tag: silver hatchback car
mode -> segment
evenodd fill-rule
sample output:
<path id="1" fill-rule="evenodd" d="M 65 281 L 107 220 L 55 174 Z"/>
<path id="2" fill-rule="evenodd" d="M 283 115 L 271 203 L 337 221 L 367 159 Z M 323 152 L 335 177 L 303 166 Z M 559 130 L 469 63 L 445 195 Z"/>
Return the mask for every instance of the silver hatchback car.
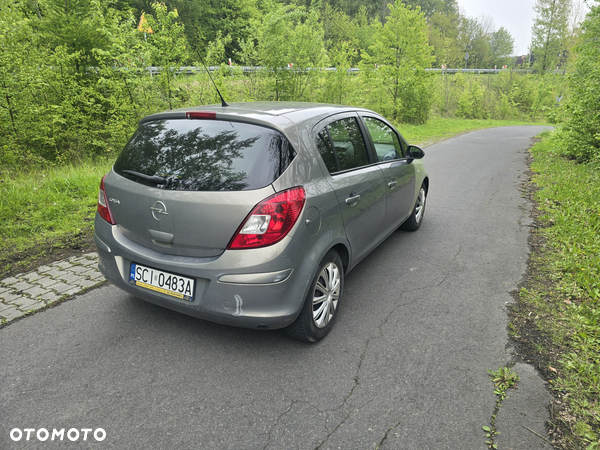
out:
<path id="1" fill-rule="evenodd" d="M 343 300 L 344 276 L 399 226 L 414 232 L 422 223 L 430 181 L 422 164 L 423 150 L 408 144 L 389 122 L 373 111 L 345 106 L 306 103 L 258 102 L 182 109 L 156 114 L 144 118 L 100 186 L 94 236 L 99 251 L 99 268 L 110 282 L 136 297 L 189 315 L 224 324 L 259 329 L 284 328 L 293 337 L 314 343 L 328 334 Z"/>

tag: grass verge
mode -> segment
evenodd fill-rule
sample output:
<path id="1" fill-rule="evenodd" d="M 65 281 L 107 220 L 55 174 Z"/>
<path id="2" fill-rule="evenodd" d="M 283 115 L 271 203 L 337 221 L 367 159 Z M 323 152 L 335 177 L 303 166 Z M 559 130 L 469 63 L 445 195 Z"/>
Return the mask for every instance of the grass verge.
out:
<path id="1" fill-rule="evenodd" d="M 527 277 L 518 295 L 518 302 L 511 307 L 510 332 L 521 354 L 525 353 L 527 361 L 534 363 L 549 382 L 555 396 L 552 412 L 555 438 L 561 448 L 600 449 L 600 168 L 571 161 L 561 157 L 561 150 L 558 143 L 549 137 L 532 148 L 533 187 L 530 191 L 536 203 L 536 228 L 531 237 L 532 250 Z"/>
<path id="2" fill-rule="evenodd" d="M 527 122 L 512 120 L 499 120 L 459 119 L 451 118 L 433 117 L 426 124 L 421 126 L 404 124 L 398 124 L 397 128 L 410 143 L 424 147 L 460 134 L 475 130 L 495 127 L 519 125 L 542 125 L 541 123 Z"/>
<path id="3" fill-rule="evenodd" d="M 4 237 L 0 242 L 0 277 L 24 270 L 48 257 L 74 249 L 93 249 L 91 235 L 100 179 L 110 169 L 111 162 L 101 161 L 94 163 L 90 162 L 23 173 L 8 169 L 2 170 L 0 177 L 0 235 Z"/>

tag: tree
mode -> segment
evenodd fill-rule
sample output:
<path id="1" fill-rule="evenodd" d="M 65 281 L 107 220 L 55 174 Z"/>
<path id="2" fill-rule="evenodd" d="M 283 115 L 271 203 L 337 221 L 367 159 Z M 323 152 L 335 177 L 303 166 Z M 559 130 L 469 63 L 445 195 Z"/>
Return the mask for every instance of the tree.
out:
<path id="1" fill-rule="evenodd" d="M 332 103 L 345 104 L 345 98 L 348 93 L 349 76 L 348 69 L 352 66 L 351 61 L 356 56 L 357 52 L 354 46 L 347 42 L 343 42 L 337 44 L 332 53 L 330 59 L 330 64 L 337 70 L 326 72 L 325 77 L 325 90 L 323 98 L 324 102 Z"/>
<path id="2" fill-rule="evenodd" d="M 419 7 L 420 9 L 425 15 L 428 20 L 436 13 L 443 14 L 458 14 L 458 6 L 456 0 L 405 0 L 404 3 L 409 6 L 413 8 Z"/>
<path id="3" fill-rule="evenodd" d="M 38 65 L 42 62 L 39 52 L 32 51 L 37 43 L 29 20 L 22 14 L 18 5 L 3 2 L 0 6 L 0 66 L 0 137 L 3 142 L 0 155 L 0 162 L 12 158 L 9 142 L 18 142 L 22 140 L 22 118 L 20 113 L 23 109 L 23 105 L 30 91 L 42 81 L 36 77 Z"/>
<path id="4" fill-rule="evenodd" d="M 501 66 L 508 63 L 514 51 L 514 39 L 508 30 L 502 27 L 491 34 L 490 47 L 491 65 Z"/>
<path id="5" fill-rule="evenodd" d="M 257 48 L 258 63 L 265 67 L 273 77 L 275 96 L 274 100 L 301 100 L 306 93 L 306 89 L 318 73 L 315 69 L 323 67 L 327 58 L 323 38 L 323 30 L 316 11 L 309 13 L 303 8 L 288 6 L 279 6 L 266 15 L 262 23 L 257 28 L 256 34 L 258 43 Z"/>
<path id="6" fill-rule="evenodd" d="M 159 75 L 159 79 L 167 100 L 170 109 L 173 109 L 173 82 L 177 66 L 187 55 L 186 46 L 187 42 L 185 37 L 184 28 L 178 21 L 178 14 L 176 9 L 169 12 L 167 6 L 163 3 L 152 3 L 154 15 L 145 15 L 149 28 L 153 32 L 149 32 L 147 37 L 153 64 L 162 68 Z"/>
<path id="7" fill-rule="evenodd" d="M 352 20 L 354 27 L 354 31 L 357 42 L 358 49 L 356 62 L 362 60 L 362 56 L 368 49 L 372 43 L 373 37 L 369 23 L 369 15 L 366 7 L 362 6 Z"/>
<path id="8" fill-rule="evenodd" d="M 428 43 L 428 30 L 425 16 L 418 7 L 414 9 L 410 9 L 403 4 L 401 0 L 396 0 L 395 4 L 388 5 L 390 13 L 384 26 L 375 22 L 373 26 L 374 43 L 365 56 L 363 68 L 377 68 L 372 71 L 371 78 L 377 90 L 384 90 L 378 94 L 383 99 L 389 99 L 390 103 L 383 100 L 382 109 L 391 109 L 388 113 L 397 120 L 418 124 L 425 123 L 428 117 L 431 105 L 430 84 L 429 77 L 425 70 L 433 62 L 432 48 Z"/>
<path id="9" fill-rule="evenodd" d="M 251 37 L 249 25 L 251 21 L 257 18 L 259 14 L 256 4 L 256 0 L 204 0 L 200 1 L 180 0 L 171 0 L 172 6 L 177 9 L 181 20 L 185 27 L 187 39 L 193 49 L 204 53 L 209 42 L 213 41 L 219 36 L 231 36 L 231 41 L 225 45 L 225 53 L 227 57 L 232 57 L 239 49 L 238 40 Z"/>
<path id="10" fill-rule="evenodd" d="M 469 56 L 465 63 L 465 67 L 476 68 L 483 68 L 490 65 L 490 45 L 491 37 L 494 27 L 493 21 L 489 18 L 483 17 L 479 20 L 474 18 L 466 17 L 462 17 L 460 22 L 458 42 L 463 52 L 463 58 L 468 54 Z"/>
<path id="11" fill-rule="evenodd" d="M 536 0 L 534 7 L 536 15 L 532 29 L 532 36 L 531 49 L 534 59 L 534 67 L 541 71 L 552 70 L 565 64 L 567 59 L 566 50 L 566 41 L 568 37 L 570 13 L 572 5 L 570 0 Z"/>
<path id="12" fill-rule="evenodd" d="M 338 8 L 334 8 L 327 3 L 325 3 L 319 12 L 320 23 L 322 24 L 324 35 L 324 41 L 327 52 L 344 42 L 356 42 L 355 31 L 356 26 L 348 15 Z"/>
<path id="13" fill-rule="evenodd" d="M 443 63 L 452 68 L 460 67 L 464 62 L 464 53 L 460 46 L 458 41 L 459 31 L 459 27 L 461 20 L 458 13 L 446 13 L 436 12 L 429 18 L 429 43 L 434 49 L 435 62 L 434 64 L 438 69 Z"/>
<path id="14" fill-rule="evenodd" d="M 41 0 L 37 9 L 41 18 L 33 23 L 45 43 L 53 49 L 63 46 L 68 54 L 74 56 L 73 60 L 77 70 L 81 72 L 86 71 L 88 67 L 97 65 L 98 62 L 93 53 L 94 48 L 104 48 L 109 44 L 104 30 L 106 29 L 105 16 L 107 4 L 103 4 L 97 0 Z"/>
<path id="15" fill-rule="evenodd" d="M 576 49 L 576 58 L 573 71 L 569 74 L 568 81 L 572 98 L 567 104 L 567 113 L 562 135 L 565 143 L 564 147 L 567 154 L 582 161 L 594 160 L 600 163 L 600 110 L 598 106 L 600 102 L 600 46 L 598 42 L 600 38 L 600 4 L 596 4 L 591 9 L 582 25 L 582 31 L 578 47 Z"/>
<path id="16" fill-rule="evenodd" d="M 190 49 L 193 57 L 197 57 L 197 53 L 206 54 L 208 44 L 216 40 L 218 35 L 223 36 L 229 35 L 231 39 L 225 47 L 225 54 L 229 57 L 233 56 L 235 52 L 239 51 L 238 40 L 249 38 L 249 22 L 258 17 L 258 11 L 256 5 L 256 0 L 204 0 L 200 1 L 180 0 L 162 0 L 161 2 L 170 10 L 177 10 L 179 23 L 183 25 Z M 116 0 L 118 9 L 131 9 L 139 19 L 142 13 L 152 13 L 153 9 L 152 4 L 157 0 Z"/>
<path id="17" fill-rule="evenodd" d="M 20 2 L 15 1 L 0 4 L 0 66 L 0 140 L 3 154 L 0 161 L 8 164 L 31 165 L 44 164 L 49 161 L 71 161 L 107 152 L 122 145 L 122 141 L 136 123 L 134 102 L 130 100 L 134 90 L 129 90 L 126 78 L 137 76 L 130 70 L 114 70 L 128 60 L 135 59 L 132 50 L 136 48 L 133 23 L 124 21 L 114 10 L 90 1 L 90 17 L 86 24 L 99 27 L 78 42 L 68 33 L 79 28 L 72 23 L 79 15 L 82 2 L 72 11 L 70 1 L 62 3 L 63 9 L 51 10 L 48 2 L 29 0 Z M 70 22 L 66 30 L 55 32 L 46 27 L 64 13 Z M 122 57 L 124 52 L 129 52 L 129 58 Z"/>

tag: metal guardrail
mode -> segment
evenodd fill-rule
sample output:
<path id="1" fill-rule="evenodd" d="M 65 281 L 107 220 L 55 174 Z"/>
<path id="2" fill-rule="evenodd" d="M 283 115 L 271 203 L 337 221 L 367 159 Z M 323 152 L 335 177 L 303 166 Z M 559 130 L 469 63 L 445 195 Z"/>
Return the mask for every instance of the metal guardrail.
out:
<path id="1" fill-rule="evenodd" d="M 174 67 L 170 68 L 177 74 L 193 74 L 207 71 L 204 67 L 190 66 L 183 66 L 178 68 Z M 226 68 L 238 70 L 240 69 L 245 73 L 256 72 L 266 70 L 270 70 L 269 68 L 261 66 L 227 66 Z M 145 68 L 154 76 L 164 69 L 161 67 L 157 67 L 154 66 Z M 329 68 L 307 69 L 305 68 L 296 70 L 301 70 L 337 71 L 337 68 Z M 221 70 L 221 66 L 209 66 L 208 69 L 211 72 Z M 350 68 L 346 70 L 350 73 L 356 73 L 360 70 L 357 68 Z M 284 67 L 283 70 L 295 70 L 293 67 Z"/>
<path id="2" fill-rule="evenodd" d="M 536 71 L 532 69 L 466 69 L 462 68 L 452 69 L 427 68 L 426 71 L 431 72 L 440 72 L 443 74 L 468 73 L 485 74 L 496 74 L 509 70 L 518 73 L 535 73 Z M 178 68 L 174 67 L 171 68 L 175 74 L 193 74 L 207 71 L 204 67 L 190 66 L 183 66 Z M 241 70 L 245 73 L 249 73 L 261 71 L 270 69 L 260 66 L 227 66 L 226 68 Z M 158 74 L 164 69 L 160 67 L 151 66 L 144 69 L 148 70 L 151 76 Z M 307 69 L 308 68 L 296 69 L 303 71 L 309 70 L 328 71 L 338 71 L 334 66 L 329 68 Z M 211 72 L 221 70 L 221 66 L 209 66 L 208 69 Z M 347 73 L 358 73 L 360 68 L 349 68 Z M 554 70 L 553 74 L 565 74 L 566 70 Z M 292 67 L 284 67 L 283 70 L 297 70 Z"/>

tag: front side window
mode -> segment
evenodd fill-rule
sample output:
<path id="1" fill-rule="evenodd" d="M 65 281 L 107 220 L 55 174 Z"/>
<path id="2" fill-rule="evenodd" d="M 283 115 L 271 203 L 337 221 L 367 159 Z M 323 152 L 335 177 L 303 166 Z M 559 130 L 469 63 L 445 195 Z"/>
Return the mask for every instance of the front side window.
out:
<path id="1" fill-rule="evenodd" d="M 398 137 L 394 130 L 385 123 L 377 119 L 369 117 L 364 117 L 364 122 L 374 144 L 376 154 L 379 161 L 384 161 L 396 159 L 401 159 L 403 154 L 402 148 Z"/>
<path id="2" fill-rule="evenodd" d="M 267 128 L 249 124 L 225 121 L 180 119 L 178 120 L 161 120 L 142 123 L 127 144 L 114 165 L 114 171 L 123 176 L 144 184 L 155 185 L 159 188 L 171 190 L 200 191 L 233 191 L 258 189 L 273 183 L 289 165 L 295 154 L 293 149 L 286 137 L 277 131 Z"/>
<path id="3" fill-rule="evenodd" d="M 337 121 L 330 124 L 319 132 L 317 138 L 317 147 L 330 173 L 358 168 L 363 166 L 369 164 L 368 156 L 366 146 L 358 124 L 355 118 L 346 118 Z"/>

